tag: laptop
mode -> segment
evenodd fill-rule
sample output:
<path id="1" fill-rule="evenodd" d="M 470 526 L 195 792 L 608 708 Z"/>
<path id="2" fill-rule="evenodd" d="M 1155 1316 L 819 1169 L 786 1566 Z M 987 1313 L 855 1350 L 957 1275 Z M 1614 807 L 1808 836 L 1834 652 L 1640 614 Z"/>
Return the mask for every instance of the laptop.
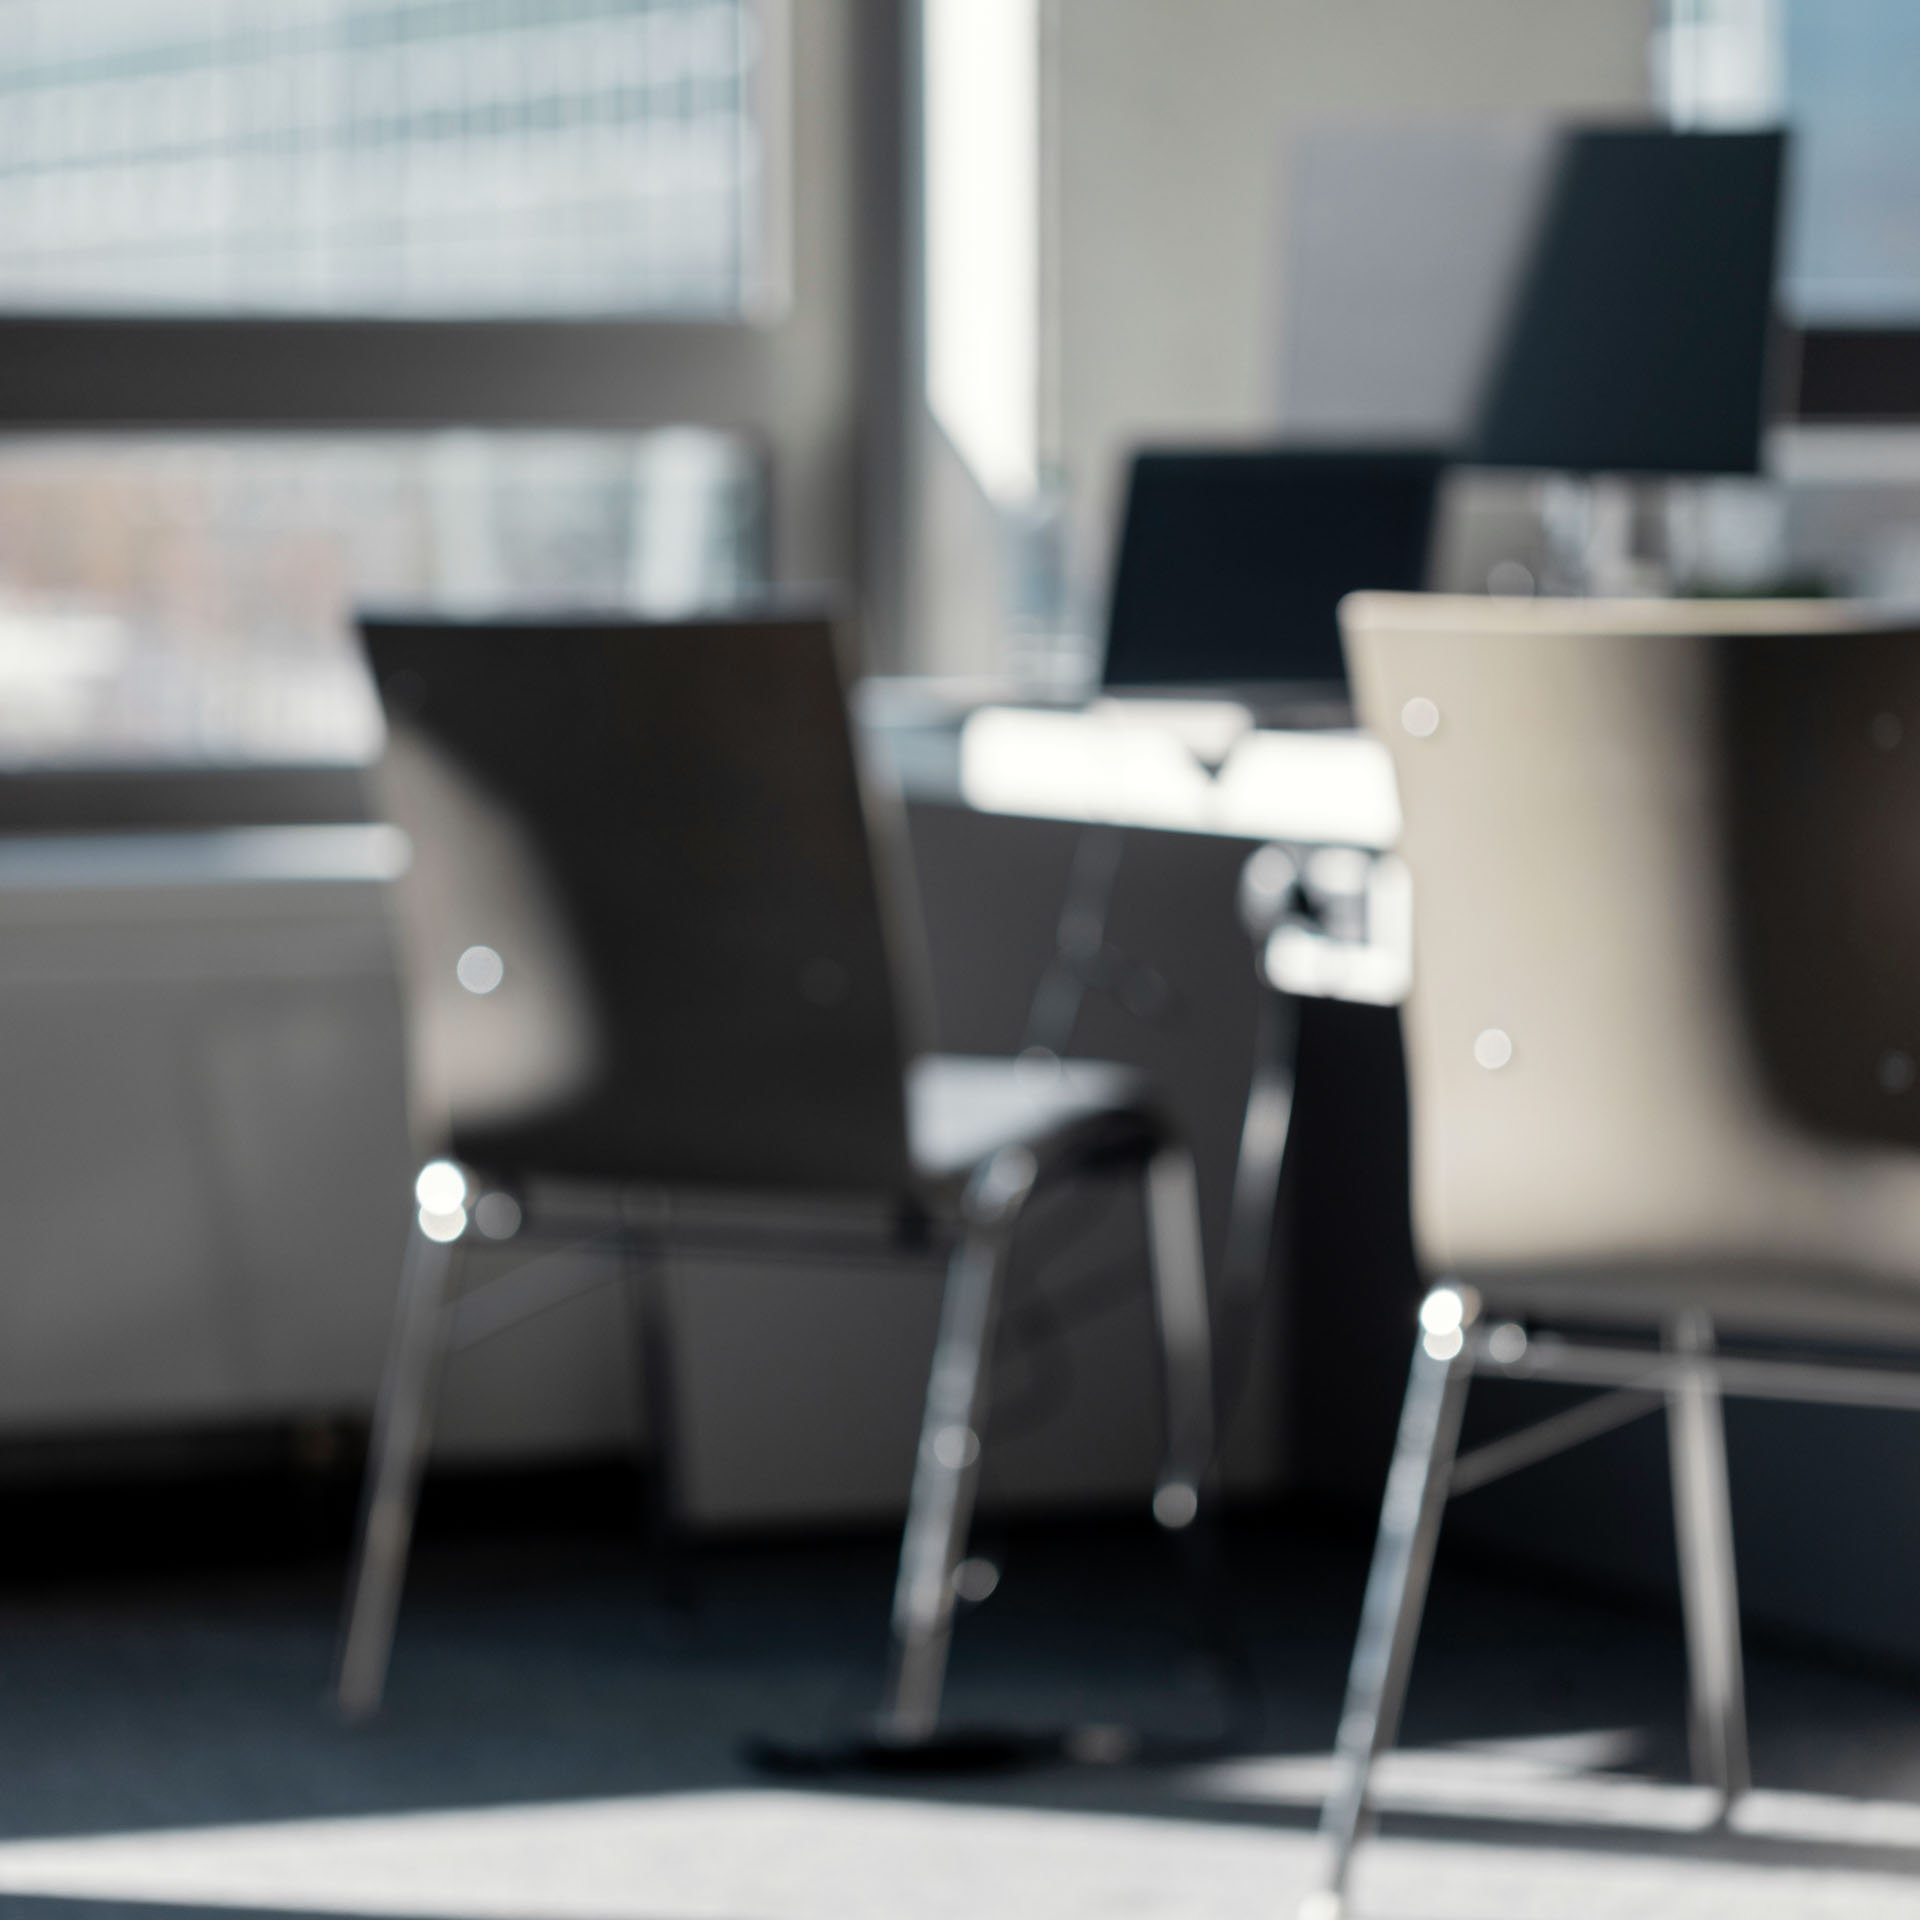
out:
<path id="1" fill-rule="evenodd" d="M 1234 450 L 1145 450 L 1134 456 L 1111 599 L 1102 691 L 1113 698 L 1235 700 L 1267 725 L 1349 725 L 1352 719 L 1337 619 L 1338 603 L 1359 589 L 1419 590 L 1426 582 L 1436 497 L 1447 456 L 1434 449 L 1253 448 Z"/>

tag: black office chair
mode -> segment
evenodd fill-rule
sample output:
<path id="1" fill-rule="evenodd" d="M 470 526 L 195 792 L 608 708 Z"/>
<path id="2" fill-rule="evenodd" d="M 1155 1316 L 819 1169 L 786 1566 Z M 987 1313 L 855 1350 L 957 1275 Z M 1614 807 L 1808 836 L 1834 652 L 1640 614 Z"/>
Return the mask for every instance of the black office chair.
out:
<path id="1" fill-rule="evenodd" d="M 415 864 L 401 891 L 417 1131 L 427 1151 L 375 1423 L 337 1692 L 346 1714 L 369 1715 L 382 1697 L 437 1383 L 445 1355 L 552 1303 L 554 1281 L 529 1264 L 461 1295 L 455 1261 L 472 1238 L 597 1239 L 637 1286 L 643 1328 L 659 1316 L 647 1278 L 667 1244 L 761 1230 L 796 1218 L 793 1197 L 866 1195 L 953 1242 L 894 1599 L 892 1664 L 877 1734 L 887 1747 L 924 1747 L 937 1728 L 955 1596 L 976 1487 L 996 1316 L 1016 1222 L 1036 1188 L 1075 1175 L 1134 1169 L 1143 1180 L 1152 1288 L 1165 1365 L 1167 1444 L 1153 1512 L 1176 1530 L 1194 1519 L 1214 1444 L 1210 1326 L 1192 1157 L 1139 1075 L 1117 1065 L 916 1055 L 901 1038 L 909 923 L 889 912 L 896 820 L 862 787 L 828 620 L 772 615 L 653 625 L 617 618 L 483 622 L 367 619 L 362 630 L 390 723 L 380 782 L 388 814 L 414 838 Z"/>

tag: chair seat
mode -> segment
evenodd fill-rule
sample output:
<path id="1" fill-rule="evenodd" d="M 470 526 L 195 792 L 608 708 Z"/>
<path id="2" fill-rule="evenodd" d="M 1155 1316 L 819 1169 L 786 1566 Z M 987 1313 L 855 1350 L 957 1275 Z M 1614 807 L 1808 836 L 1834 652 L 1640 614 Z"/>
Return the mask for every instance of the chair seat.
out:
<path id="1" fill-rule="evenodd" d="M 979 1163 L 1004 1146 L 1024 1146 L 1052 1165 L 1084 1166 L 1104 1158 L 1135 1159 L 1166 1143 L 1174 1132 L 1154 1098 L 1149 1076 L 1123 1064 L 1089 1060 L 1041 1061 L 994 1056 L 922 1055 L 910 1062 L 904 1075 L 909 1164 L 923 1195 L 942 1212 Z M 635 1193 L 673 1194 L 676 1230 L 689 1236 L 708 1228 L 734 1232 L 752 1220 L 787 1236 L 845 1224 L 850 1195 L 840 1188 L 814 1194 L 772 1186 L 717 1189 L 700 1183 L 585 1176 L 551 1171 L 536 1135 L 503 1138 L 468 1132 L 454 1144 L 461 1160 L 518 1191 L 550 1231 L 589 1232 L 632 1215 Z M 884 1196 L 890 1220 L 898 1192 Z M 529 1178 L 522 1170 L 530 1164 L 542 1170 Z"/>
<path id="2" fill-rule="evenodd" d="M 1457 1265 L 1449 1276 L 1474 1287 L 1494 1313 L 1597 1324 L 1655 1326 L 1687 1310 L 1705 1311 L 1723 1332 L 1837 1341 L 1888 1341 L 1920 1347 L 1920 1285 L 1891 1276 L 1823 1266 L 1772 1258 L 1496 1266 Z"/>
<path id="3" fill-rule="evenodd" d="M 941 1183 L 964 1179 L 981 1161 L 1002 1147 L 1019 1145 L 1041 1154 L 1094 1156 L 1147 1149 L 1164 1137 L 1164 1128 L 1150 1096 L 1147 1077 L 1132 1068 L 1105 1062 L 1071 1060 L 1052 1062 L 985 1056 L 925 1055 L 909 1064 L 906 1079 L 909 1149 L 915 1172 L 925 1181 Z"/>

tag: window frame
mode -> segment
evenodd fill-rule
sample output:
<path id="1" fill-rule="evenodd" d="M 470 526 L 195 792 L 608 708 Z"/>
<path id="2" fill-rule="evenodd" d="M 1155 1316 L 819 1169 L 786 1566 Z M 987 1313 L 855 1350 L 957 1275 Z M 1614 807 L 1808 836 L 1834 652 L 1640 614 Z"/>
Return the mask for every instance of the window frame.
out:
<path id="1" fill-rule="evenodd" d="M 0 431 L 90 427 L 419 429 L 440 426 L 598 426 L 621 429 L 692 422 L 724 428 L 750 428 L 766 416 L 779 324 L 650 320 L 365 320 L 0 314 Z"/>
<path id="2" fill-rule="evenodd" d="M 0 311 L 0 436 L 67 433 L 373 432 L 473 428 L 632 431 L 693 424 L 752 437 L 771 470 L 769 561 L 774 585 L 832 584 L 859 615 L 858 658 L 871 669 L 896 669 L 912 658 L 905 579 L 907 337 L 913 323 L 902 269 L 908 232 L 906 51 L 912 0 L 762 0 L 772 87 L 765 140 L 786 157 L 771 184 L 769 282 L 787 291 L 774 309 L 738 319 L 610 318 L 459 319 L 130 316 Z"/>

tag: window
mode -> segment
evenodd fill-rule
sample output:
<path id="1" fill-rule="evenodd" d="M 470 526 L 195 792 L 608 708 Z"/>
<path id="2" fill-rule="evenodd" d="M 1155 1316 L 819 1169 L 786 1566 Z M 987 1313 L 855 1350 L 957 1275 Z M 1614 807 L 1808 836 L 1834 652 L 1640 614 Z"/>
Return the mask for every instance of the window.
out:
<path id="1" fill-rule="evenodd" d="M 741 599 L 767 580 L 769 442 L 758 417 L 782 335 L 785 0 L 0 0 L 0 762 L 355 760 L 379 738 L 376 711 L 349 638 L 352 607 L 372 601 L 478 609 L 580 606 L 669 614 Z"/>
<path id="2" fill-rule="evenodd" d="M 1788 289 L 1792 310 L 1805 324 L 1920 324 L 1920 120 L 1915 113 L 1915 77 L 1920 71 L 1920 9 L 1905 0 L 1788 0 L 1784 10 L 1784 110 L 1797 139 Z"/>
<path id="3" fill-rule="evenodd" d="M 609 314 L 732 319 L 764 308 L 778 293 L 762 97 L 766 38 L 753 0 L 0 0 L 0 307 L 21 311 L 472 317 Z"/>
<path id="4" fill-rule="evenodd" d="M 1920 118 L 1914 113 L 1914 74 L 1920 70 L 1920 9 L 1910 0 L 1670 0 L 1655 60 L 1671 115 L 1681 125 L 1720 126 L 1786 123 L 1793 136 L 1783 295 L 1789 316 L 1805 327 L 1920 327 Z"/>
<path id="5" fill-rule="evenodd" d="M 373 697 L 347 640 L 350 609 L 364 603 L 485 610 L 624 607 L 666 616 L 748 597 L 762 585 L 762 478 L 750 448 L 730 436 L 684 428 L 639 434 L 433 432 L 408 434 L 78 435 L 0 440 L 0 764 L 142 761 L 350 763 L 366 757 L 380 739 Z"/>

